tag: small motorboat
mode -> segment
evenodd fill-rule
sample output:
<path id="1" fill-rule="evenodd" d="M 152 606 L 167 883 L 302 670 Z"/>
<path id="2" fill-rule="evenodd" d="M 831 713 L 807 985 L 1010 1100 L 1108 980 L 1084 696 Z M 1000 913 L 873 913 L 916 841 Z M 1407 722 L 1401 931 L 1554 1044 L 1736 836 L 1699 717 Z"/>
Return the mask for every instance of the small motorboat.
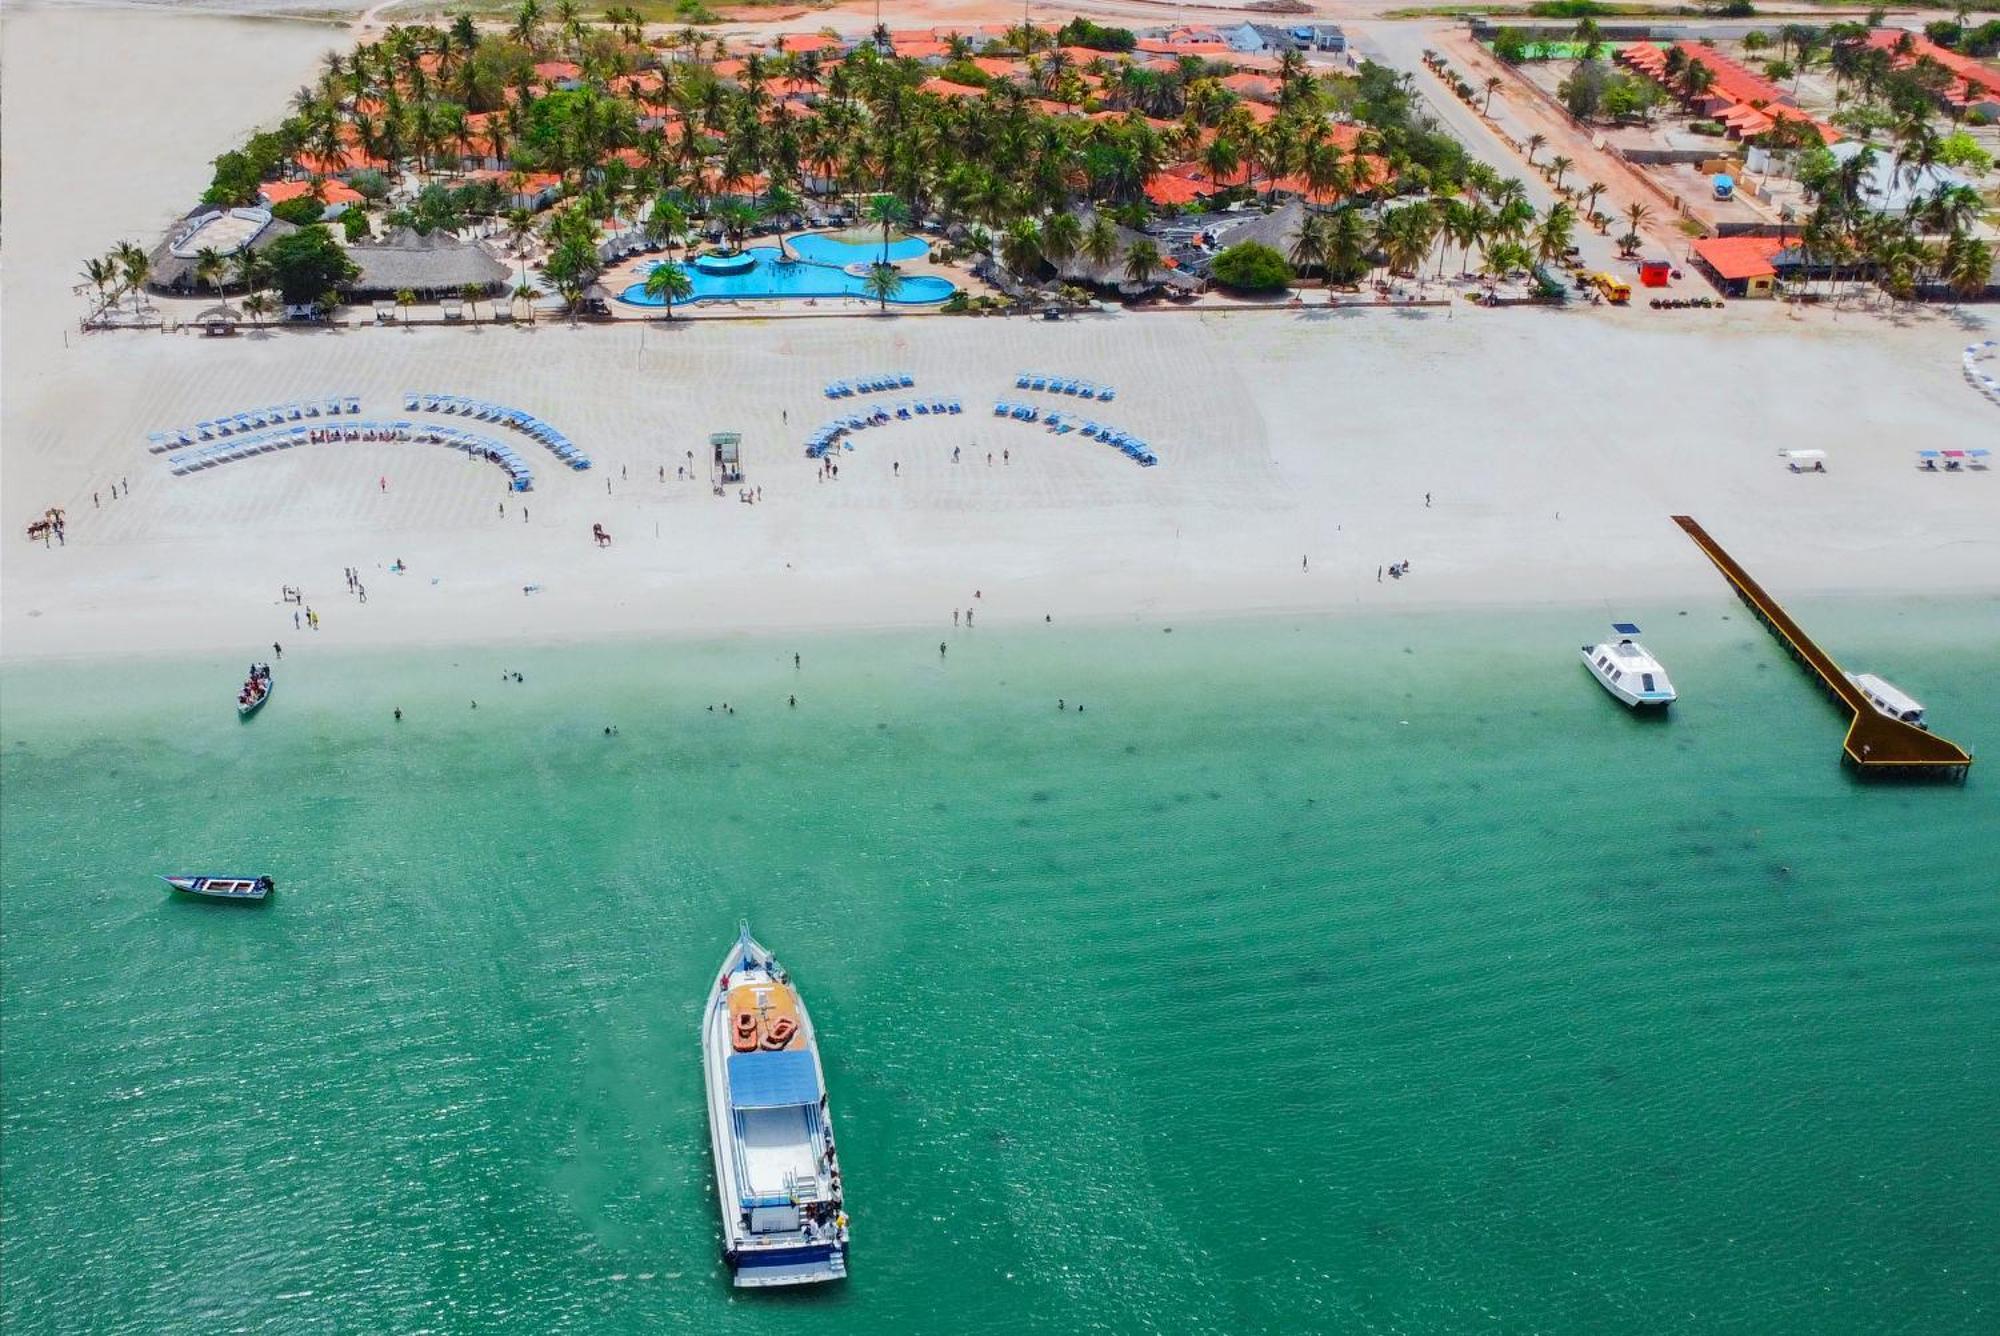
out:
<path id="1" fill-rule="evenodd" d="M 214 876 L 162 876 L 162 880 L 176 891 L 204 898 L 237 901 L 263 901 L 274 889 L 274 880 L 268 876 L 244 877 Z"/>
<path id="2" fill-rule="evenodd" d="M 1677 700 L 1677 694 L 1662 665 L 1633 638 L 1641 633 L 1636 624 L 1621 622 L 1612 624 L 1619 641 L 1581 646 L 1582 660 L 1607 692 L 1630 708 L 1664 708 Z"/>
<path id="3" fill-rule="evenodd" d="M 268 701 L 273 685 L 273 678 L 269 664 L 252 664 L 244 685 L 240 690 L 237 705 L 240 718 L 247 718 L 257 712 Z"/>

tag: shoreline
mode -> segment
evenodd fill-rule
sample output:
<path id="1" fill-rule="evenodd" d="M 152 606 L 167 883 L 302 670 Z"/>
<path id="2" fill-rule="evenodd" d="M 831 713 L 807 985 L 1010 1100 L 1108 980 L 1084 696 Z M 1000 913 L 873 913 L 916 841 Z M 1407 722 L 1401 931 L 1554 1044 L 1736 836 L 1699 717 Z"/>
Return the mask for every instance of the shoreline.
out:
<path id="1" fill-rule="evenodd" d="M 895 619 L 633 628 L 611 626 L 576 630 L 542 630 L 502 636 L 463 635 L 457 627 L 430 637 L 384 636 L 325 640 L 309 631 L 286 633 L 297 648 L 319 647 L 335 658 L 518 652 L 535 653 L 589 649 L 629 652 L 649 647 L 695 649 L 764 645 L 788 655 L 800 643 L 870 639 L 939 635 L 955 646 L 969 637 L 1018 637 L 1052 629 L 1055 634 L 1218 633 L 1236 627 L 1267 633 L 1286 621 L 1321 629 L 1339 627 L 1364 631 L 1388 624 L 1445 624 L 1454 619 L 1575 618 L 1579 635 L 1594 632 L 1607 615 L 1603 600 L 1575 597 L 1501 601 L 1446 597 L 1394 607 L 1304 603 L 1172 609 L 1122 614 L 1081 611 L 1049 623 L 1032 619 L 990 619 L 971 628 Z M 1972 610 L 1987 612 L 2000 630 L 2000 585 L 1915 596 L 1887 589 L 1817 589 L 1793 594 L 1783 600 L 1814 633 L 1814 613 L 1834 612 L 1880 625 L 1905 616 L 1952 618 Z M 51 649 L 24 654 L 0 653 L 0 673 L 65 667 L 124 666 L 159 660 L 182 663 L 240 654 L 208 637 L 152 647 L 97 645 L 81 650 Z M 1659 588 L 1628 602 L 1615 615 L 1650 621 L 1712 613 L 1742 615 L 1760 638 L 1771 635 L 1719 578 L 1715 590 Z M 1976 642 L 1979 636 L 1968 625 L 1965 638 Z M 1631 609 L 1651 604 L 1650 613 Z"/>

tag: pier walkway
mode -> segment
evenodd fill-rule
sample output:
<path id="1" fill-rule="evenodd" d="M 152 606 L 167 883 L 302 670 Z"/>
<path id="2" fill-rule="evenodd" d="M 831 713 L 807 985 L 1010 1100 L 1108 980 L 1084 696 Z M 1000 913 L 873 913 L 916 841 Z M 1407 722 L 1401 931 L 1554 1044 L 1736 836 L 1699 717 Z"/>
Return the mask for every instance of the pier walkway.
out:
<path id="1" fill-rule="evenodd" d="M 1845 757 L 1864 773 L 1936 774 L 1963 780 L 1971 764 L 1972 756 L 1951 741 L 1877 711 L 1835 661 L 1811 639 L 1769 594 L 1690 516 L 1677 515 L 1672 518 L 1708 556 L 1757 615 L 1853 715 L 1843 746 Z"/>

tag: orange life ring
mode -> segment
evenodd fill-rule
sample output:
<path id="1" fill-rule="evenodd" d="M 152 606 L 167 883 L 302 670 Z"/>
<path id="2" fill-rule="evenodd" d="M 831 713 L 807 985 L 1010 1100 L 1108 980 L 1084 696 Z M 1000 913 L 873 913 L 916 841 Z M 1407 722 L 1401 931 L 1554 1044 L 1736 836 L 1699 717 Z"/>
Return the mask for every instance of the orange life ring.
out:
<path id="1" fill-rule="evenodd" d="M 797 1022 L 789 1017 L 782 1016 L 773 1021 L 763 1039 L 764 1047 L 771 1049 L 782 1049 L 798 1030 Z"/>
<path id="2" fill-rule="evenodd" d="M 739 1051 L 749 1051 L 758 1047 L 758 1021 L 754 1013 L 746 1011 L 735 1014 L 733 1026 L 733 1046 Z"/>

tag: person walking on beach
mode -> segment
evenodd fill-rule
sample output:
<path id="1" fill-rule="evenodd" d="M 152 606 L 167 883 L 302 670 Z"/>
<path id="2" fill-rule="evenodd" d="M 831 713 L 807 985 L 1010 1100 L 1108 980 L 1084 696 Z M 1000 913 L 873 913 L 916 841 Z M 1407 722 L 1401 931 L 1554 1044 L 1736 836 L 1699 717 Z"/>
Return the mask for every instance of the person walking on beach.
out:
<path id="1" fill-rule="evenodd" d="M 504 519 L 505 515 L 505 508 L 504 501 L 498 502 L 498 513 L 499 517 Z"/>
<path id="2" fill-rule="evenodd" d="M 1308 556 L 1302 555 L 1301 567 L 1302 573 L 1306 572 L 1309 568 L 1309 561 Z"/>
<path id="3" fill-rule="evenodd" d="M 1426 491 L 1425 498 L 1425 502 L 1426 508 L 1431 508 L 1432 502 L 1431 493 Z"/>
<path id="4" fill-rule="evenodd" d="M 1383 577 L 1383 567 L 1378 564 L 1377 582 L 1381 584 Z"/>
<path id="5" fill-rule="evenodd" d="M 945 657 L 947 652 L 947 647 L 945 642 L 940 642 L 939 651 L 941 659 Z"/>
<path id="6" fill-rule="evenodd" d="M 273 642 L 274 657 L 279 660 L 282 660 L 282 646 L 277 642 Z"/>
<path id="7" fill-rule="evenodd" d="M 794 662 L 795 670 L 799 669 L 801 665 L 801 657 L 799 653 L 795 652 L 794 657 Z"/>
<path id="8" fill-rule="evenodd" d="M 300 612 L 295 609 L 294 614 L 294 620 L 295 630 L 301 629 L 300 620 Z"/>
<path id="9" fill-rule="evenodd" d="M 952 615 L 954 628 L 958 627 L 960 622 L 960 611 L 954 608 Z"/>
<path id="10" fill-rule="evenodd" d="M 969 630 L 973 623 L 974 609 L 967 608 L 965 616 L 965 625 Z"/>
<path id="11" fill-rule="evenodd" d="M 99 495 L 95 490 L 92 495 L 93 503 L 93 508 L 100 508 Z"/>
<path id="12" fill-rule="evenodd" d="M 960 447 L 955 446 L 952 453 L 952 461 L 955 465 L 960 462 Z"/>
<path id="13" fill-rule="evenodd" d="M 378 480 L 380 491 L 386 493 L 386 475 L 381 475 Z"/>

